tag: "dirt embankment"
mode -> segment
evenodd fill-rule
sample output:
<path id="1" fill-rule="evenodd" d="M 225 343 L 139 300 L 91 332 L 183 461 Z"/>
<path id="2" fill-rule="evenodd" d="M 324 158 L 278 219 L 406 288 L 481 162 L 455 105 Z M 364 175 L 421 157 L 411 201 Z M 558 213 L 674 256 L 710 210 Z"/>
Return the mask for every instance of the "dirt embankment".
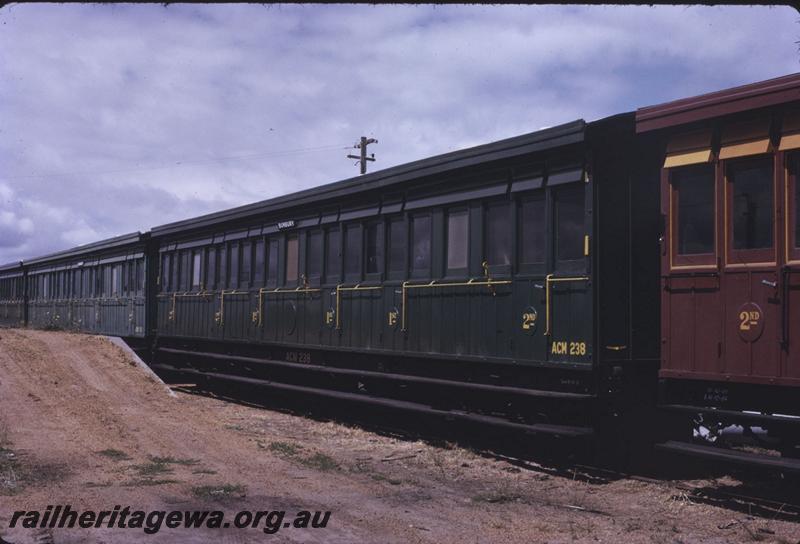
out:
<path id="1" fill-rule="evenodd" d="M 62 543 L 193 542 L 420 542 L 424 543 L 545 542 L 799 542 L 800 526 L 788 522 L 768 520 L 687 500 L 687 495 L 663 485 L 625 479 L 598 486 L 577 476 L 564 477 L 499 459 L 483 457 L 457 447 L 439 448 L 421 442 L 397 440 L 353 428 L 185 394 L 173 397 L 129 359 L 127 353 L 103 338 L 53 332 L 0 329 L 0 537 L 15 544 L 33 541 Z M 56 529 L 50 534 L 8 526 L 13 511 L 37 509 L 67 503 L 75 510 L 112 510 L 116 504 L 138 510 L 222 510 L 231 517 L 240 510 L 332 511 L 327 527 L 315 529 L 283 528 L 271 536 L 258 529 L 162 529 L 154 535 L 144 535 L 140 529 Z"/>

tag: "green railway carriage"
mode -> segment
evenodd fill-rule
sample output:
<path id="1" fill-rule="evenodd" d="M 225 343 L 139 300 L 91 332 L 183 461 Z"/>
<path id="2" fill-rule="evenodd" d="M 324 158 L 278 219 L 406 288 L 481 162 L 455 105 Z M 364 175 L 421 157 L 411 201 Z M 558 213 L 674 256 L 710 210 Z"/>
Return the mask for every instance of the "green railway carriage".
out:
<path id="1" fill-rule="evenodd" d="M 146 237 L 137 232 L 82 246 L 24 262 L 28 306 L 27 325 L 36 328 L 60 329 L 127 337 L 143 337 L 147 334 L 146 294 Z"/>
<path id="2" fill-rule="evenodd" d="M 406 402 L 506 416 L 488 418 L 497 424 L 515 421 L 529 431 L 590 436 L 598 404 L 626 403 L 652 392 L 658 360 L 658 321 L 653 309 L 658 300 L 658 172 L 641 167 L 645 154 L 636 148 L 632 113 L 589 123 L 580 121 L 407 164 L 215 214 L 152 228 L 153 261 L 158 263 L 155 367 L 165 370 L 293 391 L 356 396 L 365 402 Z"/>
<path id="3" fill-rule="evenodd" d="M 24 326 L 26 319 L 26 303 L 24 269 L 21 262 L 0 267 L 0 326 L 9 327 L 15 327 Z"/>

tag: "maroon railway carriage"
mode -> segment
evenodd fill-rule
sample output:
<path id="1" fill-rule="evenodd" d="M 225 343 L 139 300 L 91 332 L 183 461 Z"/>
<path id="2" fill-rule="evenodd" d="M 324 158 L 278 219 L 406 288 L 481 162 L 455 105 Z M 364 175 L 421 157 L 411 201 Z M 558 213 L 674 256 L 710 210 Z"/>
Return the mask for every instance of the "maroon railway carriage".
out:
<path id="1" fill-rule="evenodd" d="M 660 446 L 665 449 L 720 459 L 800 469 L 797 446 L 800 439 L 800 299 L 800 73 L 749 85 L 641 109 L 636 114 L 636 132 L 645 143 L 662 148 L 664 161 L 661 170 L 661 209 L 664 227 L 661 242 L 661 333 L 660 404 L 670 415 L 671 440 Z M 752 455 L 716 447 L 734 437 L 749 436 L 756 444 L 780 450 L 783 457 Z M 691 435 L 687 423 L 693 422 Z"/>

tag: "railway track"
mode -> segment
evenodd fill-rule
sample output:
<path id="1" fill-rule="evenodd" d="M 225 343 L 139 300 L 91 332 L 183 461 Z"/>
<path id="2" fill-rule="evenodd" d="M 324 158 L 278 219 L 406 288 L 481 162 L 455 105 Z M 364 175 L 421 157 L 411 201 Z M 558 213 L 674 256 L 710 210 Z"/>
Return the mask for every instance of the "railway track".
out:
<path id="1" fill-rule="evenodd" d="M 327 411 L 322 418 L 348 423 L 357 423 L 373 432 L 411 440 L 423 439 L 435 443 L 444 440 L 452 440 L 482 455 L 505 461 L 521 469 L 585 482 L 590 485 L 605 485 L 623 479 L 634 480 L 668 489 L 673 492 L 673 500 L 715 506 L 753 518 L 795 522 L 800 523 L 800 495 L 791 482 L 774 477 L 765 479 L 762 473 L 739 467 L 732 473 L 738 478 L 738 483 L 722 481 L 718 478 L 711 478 L 693 479 L 676 477 L 685 467 L 677 457 L 660 455 L 657 471 L 650 468 L 635 473 L 589 462 L 569 450 L 575 446 L 569 441 L 548 442 L 547 448 L 525 448 L 531 444 L 521 440 L 509 430 L 509 438 L 517 438 L 506 442 L 494 442 L 490 445 L 465 433 L 450 432 L 445 436 L 431 434 L 430 429 L 409 425 L 409 420 L 400 421 L 396 418 L 365 418 L 363 413 L 350 411 L 340 407 L 333 412 Z M 261 401 L 253 401 L 249 395 L 237 395 L 192 384 L 173 384 L 173 389 L 189 394 L 203 395 L 241 404 L 296 413 L 305 416 L 320 418 L 301 401 L 292 406 Z M 747 519 L 732 519 L 729 525 L 720 529 L 727 529 L 739 523 L 748 531 Z"/>

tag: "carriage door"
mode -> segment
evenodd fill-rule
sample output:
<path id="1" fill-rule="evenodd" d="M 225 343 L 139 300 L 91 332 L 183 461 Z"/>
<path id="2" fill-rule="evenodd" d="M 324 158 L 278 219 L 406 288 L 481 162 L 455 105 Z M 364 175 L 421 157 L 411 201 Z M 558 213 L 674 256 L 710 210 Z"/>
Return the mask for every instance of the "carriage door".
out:
<path id="1" fill-rule="evenodd" d="M 778 227 L 783 192 L 777 182 L 775 156 L 771 150 L 767 122 L 755 122 L 723 129 L 719 159 L 724 213 L 722 219 L 724 259 L 722 270 L 724 363 L 722 373 L 737 376 L 780 376 L 781 283 L 781 254 L 778 250 L 783 235 Z"/>
<path id="2" fill-rule="evenodd" d="M 789 331 L 798 331 L 800 321 L 800 131 L 793 140 L 787 137 L 782 138 L 780 149 L 785 150 L 786 178 L 785 188 L 786 198 L 786 263 L 781 271 L 781 296 L 782 302 L 781 329 L 780 333 L 782 344 L 786 377 L 800 379 L 800 340 L 795 333 L 793 338 Z M 798 129 L 800 129 L 800 116 L 798 116 Z"/>

